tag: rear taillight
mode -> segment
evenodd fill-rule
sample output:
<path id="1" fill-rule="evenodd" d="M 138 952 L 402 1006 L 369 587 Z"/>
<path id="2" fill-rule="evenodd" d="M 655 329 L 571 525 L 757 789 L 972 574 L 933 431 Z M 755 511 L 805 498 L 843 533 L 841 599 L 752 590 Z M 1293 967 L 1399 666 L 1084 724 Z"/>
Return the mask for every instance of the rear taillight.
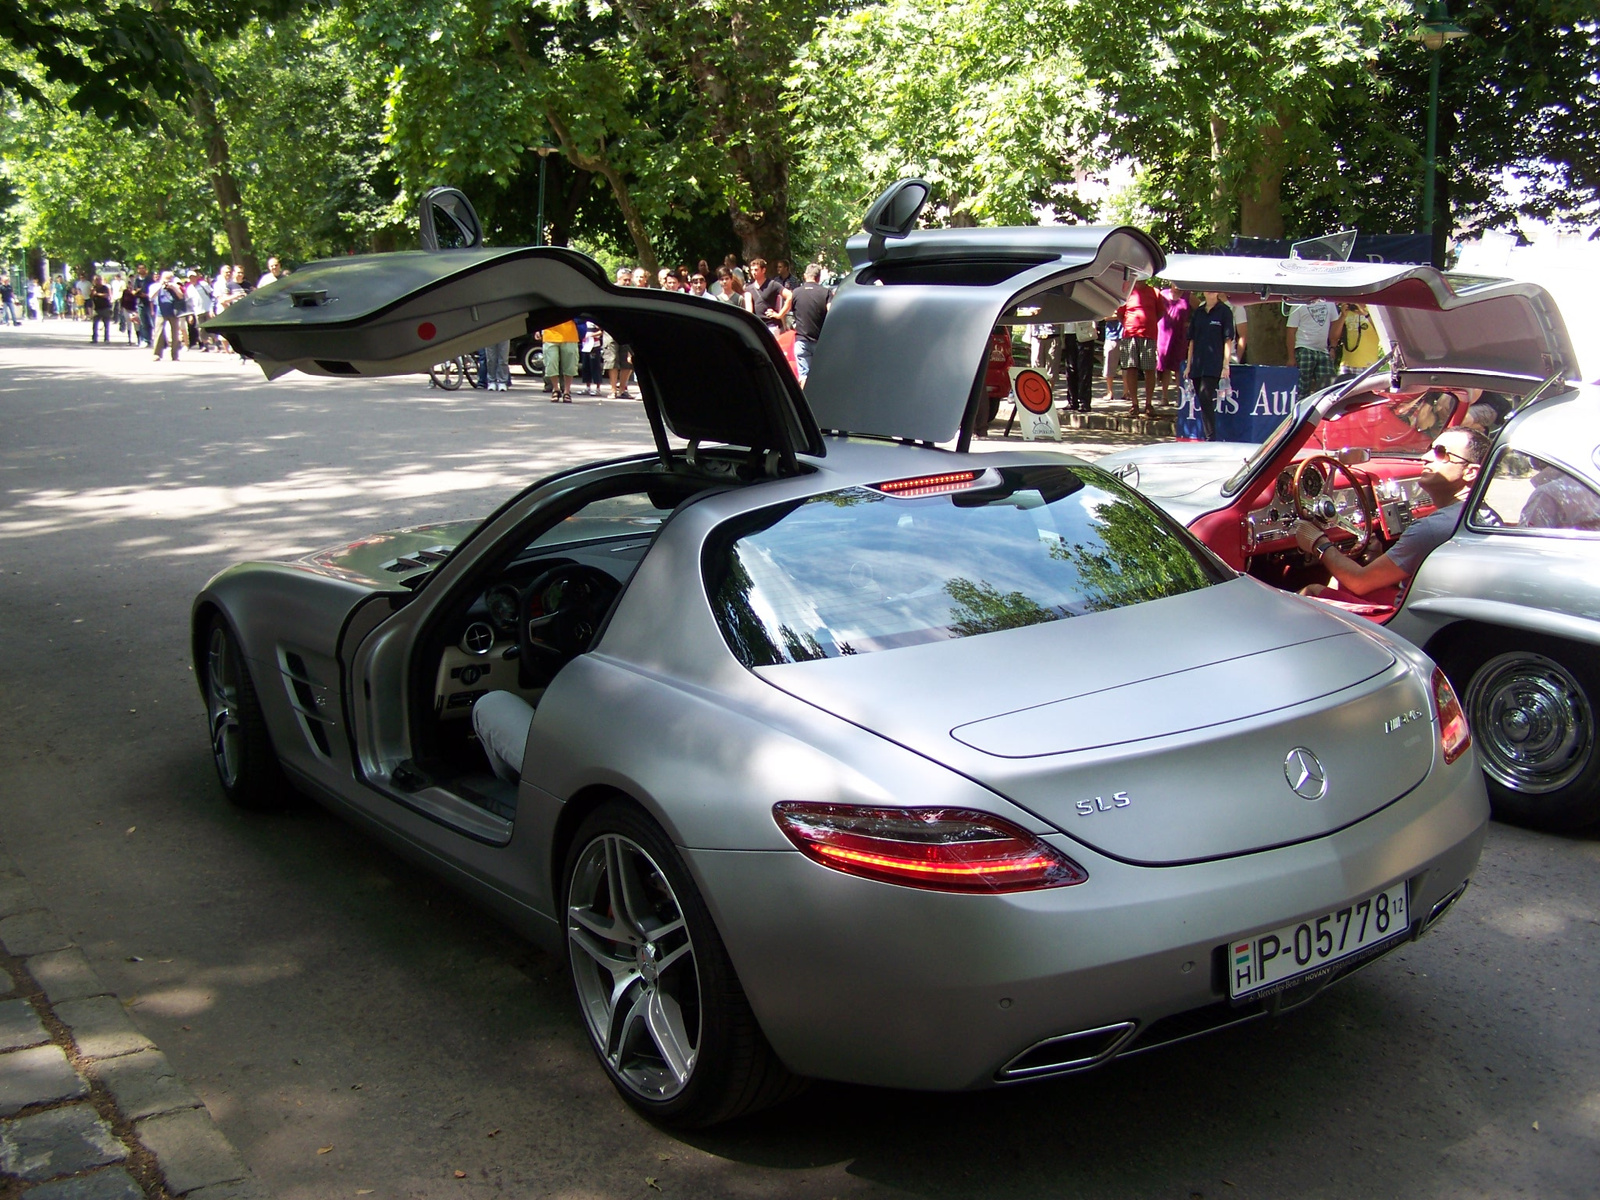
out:
<path id="1" fill-rule="evenodd" d="M 1443 757 L 1446 764 L 1454 763 L 1471 745 L 1470 730 L 1464 713 L 1452 686 L 1442 671 L 1435 667 L 1432 678 L 1432 695 L 1439 722 L 1440 740 Z"/>
<path id="2" fill-rule="evenodd" d="M 1076 885 L 1088 879 L 1083 868 L 1030 833 L 1000 818 L 972 810 L 935 808 L 899 809 L 782 801 L 774 806 L 774 816 L 780 828 L 802 853 L 824 866 L 857 876 L 931 890 L 970 893 L 1012 892 Z"/>

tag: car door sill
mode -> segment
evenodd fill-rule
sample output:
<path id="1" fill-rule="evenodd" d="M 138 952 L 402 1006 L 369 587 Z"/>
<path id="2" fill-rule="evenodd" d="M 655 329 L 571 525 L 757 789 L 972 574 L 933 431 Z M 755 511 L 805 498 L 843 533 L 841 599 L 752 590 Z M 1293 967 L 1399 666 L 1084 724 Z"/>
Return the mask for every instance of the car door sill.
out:
<path id="1" fill-rule="evenodd" d="M 399 790 L 385 777 L 375 776 L 368 779 L 368 784 L 385 797 L 474 841 L 493 846 L 504 846 L 510 843 L 514 827 L 513 822 L 504 819 L 436 784 L 429 783 L 414 790 Z"/>

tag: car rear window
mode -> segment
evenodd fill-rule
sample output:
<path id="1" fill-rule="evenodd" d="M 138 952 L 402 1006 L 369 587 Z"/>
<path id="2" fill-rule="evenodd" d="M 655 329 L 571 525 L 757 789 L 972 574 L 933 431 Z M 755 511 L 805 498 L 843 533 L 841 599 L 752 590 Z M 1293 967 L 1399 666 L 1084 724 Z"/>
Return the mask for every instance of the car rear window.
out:
<path id="1" fill-rule="evenodd" d="M 724 637 L 734 654 L 751 667 L 827 658 L 963 637 L 1103 611 L 1192 591 L 1229 578 L 1229 572 L 1181 528 L 1112 476 L 1092 468 L 1051 466 L 1001 468 L 843 489 L 747 515 L 723 527 L 708 543 L 705 566 L 708 593 Z"/>

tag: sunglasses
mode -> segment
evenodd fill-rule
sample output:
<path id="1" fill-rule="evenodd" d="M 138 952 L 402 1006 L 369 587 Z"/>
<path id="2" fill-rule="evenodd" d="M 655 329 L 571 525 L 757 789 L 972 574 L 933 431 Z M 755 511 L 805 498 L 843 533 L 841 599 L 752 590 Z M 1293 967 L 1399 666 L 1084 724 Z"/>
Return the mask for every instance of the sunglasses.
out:
<path id="1" fill-rule="evenodd" d="M 1430 456 L 1439 461 L 1454 460 L 1464 465 L 1471 465 L 1471 460 L 1463 456 L 1449 451 L 1442 446 L 1436 444 L 1430 447 Z"/>

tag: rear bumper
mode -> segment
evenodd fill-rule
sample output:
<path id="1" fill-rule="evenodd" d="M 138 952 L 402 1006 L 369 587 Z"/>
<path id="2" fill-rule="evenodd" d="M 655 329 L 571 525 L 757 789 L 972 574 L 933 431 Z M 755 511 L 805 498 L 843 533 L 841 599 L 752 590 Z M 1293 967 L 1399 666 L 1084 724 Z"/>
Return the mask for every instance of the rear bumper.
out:
<path id="1" fill-rule="evenodd" d="M 1327 911 L 1402 880 L 1410 880 L 1414 931 L 1471 877 L 1481 850 L 1489 811 L 1481 775 L 1470 753 L 1380 813 L 1327 838 L 1261 853 L 1181 867 L 1138 867 L 1105 858 L 1058 834 L 1049 839 L 1089 870 L 1089 881 L 1076 887 L 1000 896 L 962 896 L 919 891 L 845 876 L 791 852 L 686 851 L 762 1027 L 782 1060 L 799 1074 L 865 1084 L 935 1090 L 963 1090 L 1003 1083 L 1002 1071 L 1041 1042 L 1090 1030 L 1096 1035 L 1031 1060 L 1050 1074 L 1177 1040 L 1260 1013 L 1263 1006 L 1229 1006 L 1225 978 L 1212 968 L 1214 952 L 1230 940 Z"/>

